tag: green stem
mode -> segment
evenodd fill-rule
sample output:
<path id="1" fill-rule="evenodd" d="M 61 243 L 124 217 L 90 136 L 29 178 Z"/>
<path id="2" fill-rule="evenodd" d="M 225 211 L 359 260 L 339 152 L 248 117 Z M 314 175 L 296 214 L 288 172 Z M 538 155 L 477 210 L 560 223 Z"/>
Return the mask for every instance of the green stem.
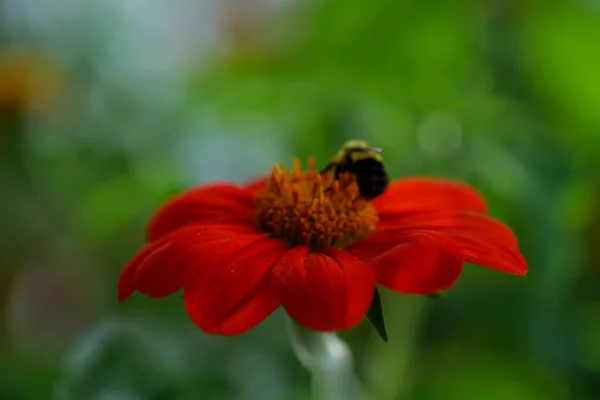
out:
<path id="1" fill-rule="evenodd" d="M 366 388 L 370 398 L 381 400 L 393 400 L 410 399 L 413 379 L 416 343 L 420 329 L 427 312 L 428 299 L 424 296 L 397 296 L 388 306 L 395 312 L 387 314 L 387 323 L 391 337 L 388 343 L 381 341 L 378 337 L 374 337 L 372 343 L 367 349 L 367 353 L 360 364 L 369 366 L 364 372 L 366 383 Z"/>
<path id="2" fill-rule="evenodd" d="M 305 329 L 290 318 L 288 323 L 292 345 L 298 359 L 311 374 L 312 378 L 313 400 L 365 400 L 363 390 L 354 373 L 352 353 L 346 343 L 333 333 L 319 333 Z"/>

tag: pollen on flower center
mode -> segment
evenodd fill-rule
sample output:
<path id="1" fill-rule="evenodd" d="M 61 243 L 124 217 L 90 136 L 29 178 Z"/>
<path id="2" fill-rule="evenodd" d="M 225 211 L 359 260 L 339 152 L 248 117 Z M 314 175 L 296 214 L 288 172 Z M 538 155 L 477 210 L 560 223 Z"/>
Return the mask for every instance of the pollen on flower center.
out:
<path id="1" fill-rule="evenodd" d="M 257 194 L 256 203 L 256 222 L 262 230 L 270 233 L 275 237 L 283 239 L 292 245 L 308 245 L 314 249 L 325 245 L 341 247 L 366 236 L 374 231 L 378 218 L 374 207 L 361 196 L 354 177 L 350 174 L 346 174 L 334 181 L 330 174 L 322 175 L 316 171 L 314 159 L 309 159 L 307 172 L 301 171 L 300 161 L 295 158 L 292 172 L 288 171 L 281 165 L 273 166 L 271 178 L 264 190 Z"/>

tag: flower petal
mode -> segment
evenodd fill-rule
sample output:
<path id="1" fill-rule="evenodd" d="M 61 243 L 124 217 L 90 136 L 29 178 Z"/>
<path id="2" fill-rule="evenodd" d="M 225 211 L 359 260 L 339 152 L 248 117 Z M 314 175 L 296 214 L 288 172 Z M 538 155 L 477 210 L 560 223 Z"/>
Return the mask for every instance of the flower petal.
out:
<path id="1" fill-rule="evenodd" d="M 522 276 L 527 274 L 528 270 L 528 265 L 524 257 L 516 247 L 509 246 L 504 242 L 497 240 L 497 237 L 493 237 L 482 233 L 458 231 L 445 231 L 443 234 L 449 237 L 456 243 L 459 248 L 464 261 L 502 272 Z"/>
<path id="2" fill-rule="evenodd" d="M 213 320 L 202 320 L 200 316 L 196 314 L 196 310 L 193 305 L 200 301 L 199 296 L 200 292 L 186 289 L 184 296 L 188 314 L 194 323 L 201 328 L 204 332 L 209 334 L 230 335 L 237 335 L 243 333 L 259 324 L 277 309 L 280 305 L 279 300 L 273 291 L 269 289 L 265 289 L 249 295 L 245 301 L 241 303 L 227 315 L 221 315 L 217 316 L 213 314 Z"/>
<path id="3" fill-rule="evenodd" d="M 459 231 L 476 235 L 483 234 L 505 244 L 510 247 L 517 247 L 517 238 L 510 228 L 499 221 L 480 213 L 451 210 L 436 210 L 438 211 L 423 212 L 411 214 L 405 214 L 387 213 L 381 216 L 377 228 L 380 230 L 392 230 L 401 231 L 414 230 L 455 231 Z"/>
<path id="4" fill-rule="evenodd" d="M 154 297 L 164 297 L 182 288 L 189 276 L 188 271 L 189 262 L 210 247 L 226 246 L 230 241 L 251 240 L 256 240 L 265 235 L 258 235 L 248 228 L 234 225 L 208 226 L 199 226 L 195 225 L 183 228 L 156 241 L 149 244 L 140 251 L 124 269 L 118 282 L 118 297 L 122 302 L 136 290 Z"/>
<path id="5" fill-rule="evenodd" d="M 218 224 L 233 224 L 237 223 L 250 224 L 254 205 L 254 193 L 248 190 L 232 184 L 214 184 L 199 187 L 186 191 L 165 204 L 152 218 L 147 229 L 147 235 L 148 241 L 153 241 L 166 234 L 174 231 L 186 225 L 195 224 L 213 225 Z"/>
<path id="6" fill-rule="evenodd" d="M 289 248 L 284 241 L 264 237 L 249 243 L 239 242 L 226 248 L 226 252 L 208 252 L 201 260 L 203 267 L 196 269 L 191 284 L 186 285 L 184 296 L 187 311 L 191 319 L 205 332 L 211 334 L 233 335 L 241 333 L 257 325 L 275 310 L 280 304 L 270 285 L 271 268 Z"/>
<path id="7" fill-rule="evenodd" d="M 402 244 L 401 240 L 403 237 L 402 232 L 384 232 L 375 233 L 365 238 L 352 243 L 346 246 L 345 250 L 359 259 L 364 261 L 369 262 L 385 253 L 398 245 Z"/>
<path id="8" fill-rule="evenodd" d="M 142 248 L 129 263 L 125 266 L 120 275 L 117 286 L 117 296 L 120 301 L 124 301 L 132 295 L 136 289 L 135 276 L 139 266 L 150 254 L 169 240 L 171 236 L 166 236 L 157 241 L 149 244 Z"/>
<path id="9" fill-rule="evenodd" d="M 124 301 L 134 293 L 136 289 L 136 275 L 139 267 L 152 253 L 160 248 L 174 238 L 187 234 L 193 234 L 197 227 L 195 226 L 189 226 L 177 232 L 166 235 L 157 240 L 146 245 L 131 259 L 122 271 L 119 278 L 117 286 L 117 296 L 120 301 Z"/>
<path id="10" fill-rule="evenodd" d="M 291 317 L 308 328 L 319 331 L 331 331 L 347 329 L 356 325 L 364 318 L 370 306 L 373 296 L 375 284 L 375 273 L 368 265 L 342 250 L 325 246 L 316 253 L 310 252 L 305 245 L 288 251 L 273 268 L 272 284 L 282 304 Z"/>
<path id="11" fill-rule="evenodd" d="M 378 226 L 379 232 L 365 239 L 353 243 L 347 247 L 347 251 L 364 260 L 372 259 L 401 243 L 399 241 L 403 234 L 408 234 L 415 231 L 428 231 L 442 235 L 452 240 L 456 245 L 464 261 L 506 273 L 521 275 L 526 275 L 528 268 L 527 263 L 519 250 L 517 240 L 513 232 L 506 226 L 500 222 L 484 215 L 472 213 L 445 211 L 440 212 L 420 213 L 408 216 L 395 218 L 382 218 Z"/>
<path id="12" fill-rule="evenodd" d="M 402 179 L 392 182 L 384 194 L 373 200 L 373 204 L 377 210 L 380 216 L 389 213 L 403 214 L 441 209 L 464 210 L 487 212 L 487 204 L 478 191 L 466 184 L 456 181 L 438 178 L 423 178 L 413 177 Z"/>
<path id="13" fill-rule="evenodd" d="M 463 260 L 455 244 L 448 238 L 434 232 L 422 231 L 415 231 L 408 233 L 401 233 L 396 239 L 399 244 L 381 255 L 371 260 L 370 265 L 376 269 L 378 283 L 395 291 L 408 294 L 431 294 L 446 290 L 453 286 L 463 271 Z"/>

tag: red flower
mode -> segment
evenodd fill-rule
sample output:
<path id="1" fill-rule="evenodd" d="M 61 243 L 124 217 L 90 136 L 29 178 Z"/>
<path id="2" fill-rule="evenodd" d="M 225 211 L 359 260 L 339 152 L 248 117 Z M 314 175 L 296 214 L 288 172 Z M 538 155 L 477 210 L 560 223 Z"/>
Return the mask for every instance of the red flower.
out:
<path id="1" fill-rule="evenodd" d="M 464 262 L 475 263 L 498 271 L 524 276 L 529 268 L 519 251 L 516 237 L 508 227 L 486 215 L 487 207 L 483 198 L 471 187 L 454 181 L 428 178 L 407 178 L 393 182 L 383 195 L 370 203 L 360 197 L 356 184 L 350 175 L 332 183 L 330 178 L 317 174 L 312 159 L 307 172 L 301 172 L 298 161 L 291 173 L 280 167 L 274 168 L 271 177 L 245 186 L 224 183 L 204 186 L 192 189 L 169 202 L 151 220 L 147 231 L 148 243 L 123 270 L 118 283 L 118 298 L 124 302 L 135 290 L 153 297 L 167 296 L 183 288 L 185 304 L 190 318 L 206 333 L 228 335 L 239 334 L 257 325 L 281 305 L 300 324 L 318 331 L 342 330 L 357 325 L 369 310 L 377 284 L 398 292 L 410 294 L 431 294 L 450 289 L 461 275 Z"/>

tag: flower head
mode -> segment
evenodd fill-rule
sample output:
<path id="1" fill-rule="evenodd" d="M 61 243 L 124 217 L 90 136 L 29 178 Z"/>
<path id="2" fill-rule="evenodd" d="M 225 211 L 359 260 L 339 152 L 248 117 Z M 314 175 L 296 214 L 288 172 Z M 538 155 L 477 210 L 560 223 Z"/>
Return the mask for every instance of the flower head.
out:
<path id="1" fill-rule="evenodd" d="M 310 160 L 304 172 L 297 160 L 290 172 L 279 166 L 274 167 L 270 177 L 243 186 L 221 183 L 194 188 L 171 200 L 156 213 L 150 222 L 147 234 L 148 243 L 123 270 L 118 283 L 118 298 L 124 302 L 135 290 L 155 298 L 167 296 L 183 288 L 185 305 L 191 319 L 206 333 L 228 335 L 239 334 L 257 325 L 281 305 L 300 324 L 318 331 L 343 330 L 357 325 L 369 312 L 377 284 L 404 294 L 432 294 L 450 289 L 461 275 L 465 261 L 508 273 L 525 276 L 528 267 L 518 248 L 517 239 L 509 228 L 486 215 L 487 206 L 480 194 L 465 184 L 448 180 L 428 178 L 406 178 L 392 182 L 384 194 L 370 202 L 361 197 L 353 175 L 347 174 L 336 179 L 316 172 L 314 160 Z"/>
<path id="2" fill-rule="evenodd" d="M 314 160 L 310 159 L 307 173 L 301 173 L 299 160 L 295 160 L 292 173 L 287 172 L 284 167 L 280 165 L 273 168 L 272 177 L 263 190 L 256 195 L 255 214 L 255 221 L 262 231 L 270 232 L 273 237 L 285 240 L 291 246 L 306 245 L 315 251 L 324 246 L 342 247 L 346 244 L 367 236 L 375 231 L 378 219 L 376 211 L 372 205 L 361 197 L 355 180 L 349 173 L 334 182 L 331 176 L 318 174 L 315 169 Z"/>

